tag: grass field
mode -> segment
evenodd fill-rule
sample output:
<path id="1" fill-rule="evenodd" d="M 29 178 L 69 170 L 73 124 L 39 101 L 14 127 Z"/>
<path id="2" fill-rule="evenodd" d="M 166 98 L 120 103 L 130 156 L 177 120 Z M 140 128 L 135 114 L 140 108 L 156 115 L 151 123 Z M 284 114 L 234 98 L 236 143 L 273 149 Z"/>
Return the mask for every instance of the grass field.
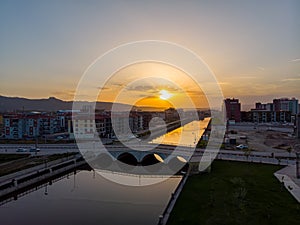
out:
<path id="1" fill-rule="evenodd" d="M 300 224 L 300 205 L 289 193 L 275 177 L 273 173 L 283 167 L 277 166 L 249 163 L 222 161 L 215 161 L 212 166 L 212 172 L 209 174 L 203 174 L 191 176 L 188 180 L 177 202 L 169 219 L 168 225 L 177 225 L 182 224 L 186 225 L 205 224 L 214 224 L 218 225 L 227 224 L 233 225 L 237 224 L 245 225 L 276 224 L 280 225 L 285 224 L 289 225 Z"/>

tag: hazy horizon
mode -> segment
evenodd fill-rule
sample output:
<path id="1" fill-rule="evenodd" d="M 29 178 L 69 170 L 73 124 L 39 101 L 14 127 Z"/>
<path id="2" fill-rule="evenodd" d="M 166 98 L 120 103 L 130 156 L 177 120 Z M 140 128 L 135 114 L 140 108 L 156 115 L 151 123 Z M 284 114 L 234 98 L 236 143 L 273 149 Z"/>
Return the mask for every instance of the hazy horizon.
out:
<path id="1" fill-rule="evenodd" d="M 299 88 L 300 84 L 300 48 L 299 41 L 300 1 L 294 0 L 234 1 L 164 1 L 114 1 L 110 2 L 102 1 L 7 1 L 0 1 L 0 26 L 1 30 L 0 43 L 0 71 L 1 75 L 0 94 L 4 96 L 16 96 L 28 98 L 47 98 L 52 96 L 65 100 L 72 100 L 78 83 L 88 66 L 97 58 L 111 49 L 122 44 L 134 41 L 147 40 L 160 40 L 172 42 L 186 47 L 201 57 L 215 75 L 225 97 L 240 99 L 242 106 L 253 105 L 257 102 L 271 102 L 273 98 L 289 97 L 300 98 Z"/>

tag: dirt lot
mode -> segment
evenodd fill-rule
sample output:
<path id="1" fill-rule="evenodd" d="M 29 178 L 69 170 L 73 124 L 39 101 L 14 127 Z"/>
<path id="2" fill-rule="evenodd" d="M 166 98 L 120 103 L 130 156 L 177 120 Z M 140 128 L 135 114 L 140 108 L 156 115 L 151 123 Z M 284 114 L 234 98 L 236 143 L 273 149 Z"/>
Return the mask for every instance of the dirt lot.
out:
<path id="1" fill-rule="evenodd" d="M 229 129 L 231 130 L 238 131 L 235 135 L 237 139 L 237 143 L 247 144 L 251 150 L 256 151 L 282 152 L 285 152 L 291 149 L 292 153 L 294 144 L 300 144 L 300 139 L 296 138 L 291 135 L 292 132 L 283 132 L 283 131 L 266 128 L 256 129 L 250 128 L 248 129 L 244 126 L 234 126 Z M 246 136 L 248 139 L 240 139 L 240 136 Z"/>

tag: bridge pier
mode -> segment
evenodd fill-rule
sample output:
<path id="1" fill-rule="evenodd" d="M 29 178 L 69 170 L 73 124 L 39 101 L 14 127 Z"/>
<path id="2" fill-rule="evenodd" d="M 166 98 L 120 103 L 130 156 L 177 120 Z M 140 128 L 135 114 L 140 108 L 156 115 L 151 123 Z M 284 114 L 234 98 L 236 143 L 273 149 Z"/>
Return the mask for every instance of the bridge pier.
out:
<path id="1" fill-rule="evenodd" d="M 205 166 L 205 169 L 201 170 L 199 170 L 199 162 L 189 162 L 189 165 L 188 174 L 191 175 L 202 173 L 210 173 L 211 171 L 211 165 Z"/>
<path id="2" fill-rule="evenodd" d="M 188 174 L 190 175 L 199 174 L 200 170 L 199 172 L 199 162 L 189 162 L 188 165 L 189 163 Z"/>

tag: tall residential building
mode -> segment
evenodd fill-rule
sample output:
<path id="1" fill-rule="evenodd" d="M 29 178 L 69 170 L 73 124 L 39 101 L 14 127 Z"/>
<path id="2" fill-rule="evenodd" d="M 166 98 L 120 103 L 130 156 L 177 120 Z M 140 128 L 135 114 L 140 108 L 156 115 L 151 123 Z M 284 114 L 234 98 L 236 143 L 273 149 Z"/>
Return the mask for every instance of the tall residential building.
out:
<path id="1" fill-rule="evenodd" d="M 291 99 L 285 98 L 282 98 L 278 99 L 274 99 L 273 102 L 274 107 L 274 111 L 290 111 L 292 115 L 297 115 L 299 113 L 298 100 L 298 99 L 293 98 Z"/>
<path id="2" fill-rule="evenodd" d="M 237 99 L 233 98 L 233 99 L 228 98 L 223 101 L 225 102 L 226 116 L 227 120 L 234 120 L 236 122 L 240 122 L 241 120 L 241 104 L 239 103 L 239 99 Z"/>
<path id="3" fill-rule="evenodd" d="M 299 139 L 300 137 L 300 114 L 298 114 L 296 118 L 296 134 Z"/>

